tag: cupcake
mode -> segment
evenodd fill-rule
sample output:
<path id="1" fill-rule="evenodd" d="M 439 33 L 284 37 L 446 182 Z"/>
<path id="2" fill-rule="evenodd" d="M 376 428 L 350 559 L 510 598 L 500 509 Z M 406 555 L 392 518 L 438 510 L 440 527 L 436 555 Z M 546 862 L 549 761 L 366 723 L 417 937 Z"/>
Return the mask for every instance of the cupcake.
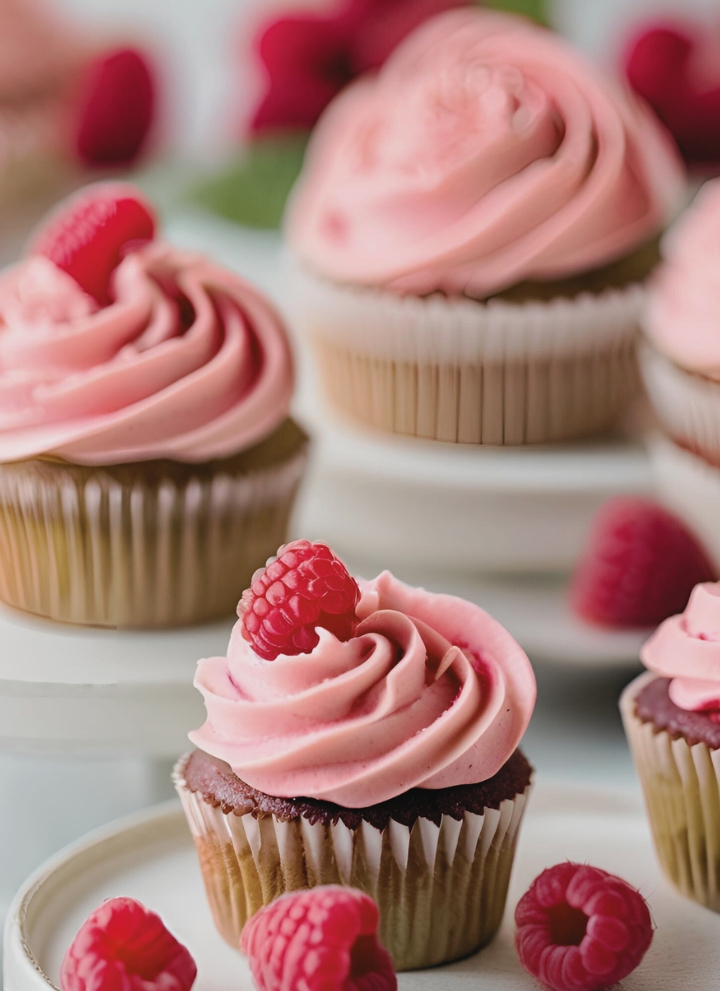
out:
<path id="1" fill-rule="evenodd" d="M 351 85 L 329 107 L 314 133 L 304 169 L 287 208 L 286 233 L 295 272 L 297 325 L 313 340 L 327 397 L 343 412 L 382 430 L 451 442 L 519 445 L 587 436 L 614 426 L 638 388 L 634 347 L 644 282 L 657 260 L 657 238 L 683 195 L 684 175 L 672 142 L 645 104 L 591 66 L 556 36 L 524 19 L 477 9 L 464 9 L 437 16 L 403 42 L 378 74 Z"/>
<path id="2" fill-rule="evenodd" d="M 720 913 L 720 582 L 697 585 L 683 614 L 666 619 L 642 650 L 642 660 L 650 672 L 640 676 L 625 690 L 620 703 L 625 728 L 638 771 L 660 863 L 669 880 L 684 895 Z"/>
<path id="3" fill-rule="evenodd" d="M 284 326 L 269 302 L 244 280 L 199 255 L 177 249 L 156 239 L 153 209 L 132 185 L 101 183 L 79 193 L 49 218 L 23 260 L 0 275 L 0 599 L 10 605 L 47 618 L 76 624 L 135 628 L 164 627 L 207 621 L 231 614 L 252 574 L 283 538 L 306 459 L 306 435 L 287 415 L 293 389 L 293 361 Z"/>
<path id="4" fill-rule="evenodd" d="M 713 180 L 701 189 L 694 203 L 663 242 L 665 260 L 655 279 L 643 323 L 644 341 L 641 351 L 641 366 L 645 384 L 664 434 L 653 443 L 652 452 L 659 485 L 665 499 L 698 531 L 716 561 L 720 565 L 720 309 L 720 288 L 717 277 L 720 266 L 720 180 Z"/>
<path id="5" fill-rule="evenodd" d="M 520 823 L 531 783 L 532 768 L 517 747 L 532 714 L 537 689 L 529 660 L 511 636 L 479 607 L 460 599 L 409 588 L 386 571 L 373 581 L 355 581 L 325 545 L 297 541 L 283 548 L 242 597 L 227 656 L 200 661 L 195 684 L 204 696 L 208 721 L 189 737 L 198 748 L 177 765 L 175 779 L 196 844 L 206 888 L 218 930 L 228 943 L 237 948 L 244 923 L 261 907 L 287 891 L 324 884 L 349 884 L 370 894 L 381 910 L 380 936 L 399 970 L 425 968 L 468 956 L 491 940 L 501 922 Z"/>

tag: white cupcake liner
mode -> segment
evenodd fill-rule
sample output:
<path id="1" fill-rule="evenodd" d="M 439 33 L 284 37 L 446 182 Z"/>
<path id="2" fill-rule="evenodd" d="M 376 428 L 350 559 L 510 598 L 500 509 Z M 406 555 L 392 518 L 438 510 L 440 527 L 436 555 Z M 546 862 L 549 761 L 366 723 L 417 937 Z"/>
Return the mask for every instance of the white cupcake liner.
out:
<path id="1" fill-rule="evenodd" d="M 327 884 L 344 884 L 362 889 L 376 901 L 380 910 L 380 938 L 390 952 L 397 970 L 421 969 L 469 956 L 492 939 L 502 920 L 519 829 L 530 789 L 480 816 L 467 812 L 461 821 L 444 815 L 439 826 L 421 817 L 411 829 L 393 821 L 382 832 L 364 821 L 357 830 L 338 824 L 313 823 L 302 817 L 284 821 L 272 816 L 239 815 L 214 807 L 188 788 L 183 777 L 184 758 L 176 767 L 175 781 L 196 845 L 208 898 L 219 933 L 236 949 L 247 918 L 285 892 Z"/>
<path id="2" fill-rule="evenodd" d="M 666 437 L 658 434 L 651 439 L 649 446 L 653 474 L 658 492 L 665 504 L 681 517 L 695 533 L 720 573 L 720 468 L 715 467 L 702 458 L 679 446 Z"/>
<path id="3" fill-rule="evenodd" d="M 656 730 L 652 724 L 643 722 L 636 716 L 635 703 L 638 695 L 656 676 L 648 672 L 633 681 L 621 696 L 620 707 L 624 725 L 644 794 L 646 806 L 660 864 L 668 879 L 684 896 L 720 913 L 720 751 L 713 750 L 701 743 L 691 746 L 682 738 L 675 739 L 666 732 Z"/>
<path id="4" fill-rule="evenodd" d="M 639 349 L 640 365 L 644 383 L 654 409 L 661 423 L 670 436 L 697 451 L 716 464 L 720 464 L 720 383 L 684 370 L 662 355 L 646 342 Z"/>
<path id="5" fill-rule="evenodd" d="M 286 540 L 288 520 L 307 459 L 305 443 L 283 463 L 250 470 L 225 469 L 221 461 L 215 473 L 197 472 L 187 465 L 180 480 L 171 473 L 145 482 L 141 469 L 131 484 L 114 476 L 112 469 L 89 469 L 55 463 L 27 462 L 0 466 L 0 599 L 17 608 L 55 620 L 82 625 L 134 628 L 169 627 L 201 622 L 232 614 L 254 571 Z"/>
<path id="6" fill-rule="evenodd" d="M 481 444 L 527 444 L 585 436 L 611 427 L 621 415 L 637 386 L 634 345 L 646 291 L 641 285 L 547 302 L 449 300 L 437 294 L 429 297 L 400 297 L 390 292 L 332 284 L 291 265 L 295 321 L 299 330 L 314 342 L 323 383 L 331 401 L 346 413 L 383 430 L 446 441 Z"/>

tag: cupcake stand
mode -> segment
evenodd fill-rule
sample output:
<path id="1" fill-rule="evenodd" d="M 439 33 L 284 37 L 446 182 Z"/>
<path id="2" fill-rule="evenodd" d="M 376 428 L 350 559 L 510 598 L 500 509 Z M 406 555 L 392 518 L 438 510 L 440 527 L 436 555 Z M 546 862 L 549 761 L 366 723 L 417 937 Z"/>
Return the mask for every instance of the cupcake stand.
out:
<path id="1" fill-rule="evenodd" d="M 412 583 L 458 593 L 481 603 L 514 633 L 538 665 L 541 700 L 527 738 L 527 750 L 541 773 L 521 842 L 510 906 L 540 868 L 572 856 L 625 875 L 650 896 L 659 924 L 671 919 L 648 964 L 625 984 L 628 989 L 675 987 L 656 975 L 677 972 L 681 939 L 699 958 L 715 933 L 712 917 L 675 897 L 659 878 L 616 710 L 616 699 L 636 662 L 642 635 L 593 632 L 571 617 L 565 603 L 567 577 L 593 513 L 609 496 L 649 489 L 650 469 L 639 443 L 621 437 L 572 450 L 488 451 L 379 437 L 332 419 L 318 402 L 309 369 L 302 368 L 298 414 L 316 435 L 314 460 L 293 527 L 295 534 L 329 540 L 357 573 L 372 575 L 387 566 Z M 170 796 L 170 762 L 186 749 L 187 731 L 202 721 L 203 707 L 191 681 L 198 658 L 225 651 L 232 620 L 207 627 L 158 633 L 81 630 L 36 620 L 0 608 L 0 788 L 6 797 L 0 818 L 0 911 L 4 910 L 29 869 L 65 843 L 96 825 Z M 87 912 L 108 894 L 133 894 L 161 912 L 200 960 L 199 990 L 252 987 L 243 962 L 214 935 L 188 833 L 176 803 L 171 803 L 103 828 L 54 857 L 24 884 L 8 912 L 5 947 L 5 986 L 8 991 L 40 991 L 56 984 L 61 955 Z M 239 231 L 205 216 L 188 213 L 171 218 L 167 232 L 175 243 L 212 252 L 270 291 L 282 307 L 282 261 L 276 236 Z M 500 937 L 484 955 L 433 974 L 402 976 L 401 989 L 455 991 L 476 986 L 480 975 L 488 988 L 529 988 L 514 956 L 510 921 Z"/>

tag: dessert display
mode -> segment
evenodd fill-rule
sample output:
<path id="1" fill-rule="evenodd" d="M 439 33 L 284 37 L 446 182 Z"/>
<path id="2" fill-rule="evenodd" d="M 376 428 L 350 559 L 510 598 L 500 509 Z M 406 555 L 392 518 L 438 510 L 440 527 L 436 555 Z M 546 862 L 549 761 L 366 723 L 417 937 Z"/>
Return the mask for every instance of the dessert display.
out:
<path id="1" fill-rule="evenodd" d="M 720 913 L 720 850 L 717 843 L 717 823 L 720 816 L 720 651 L 720 583 L 703 583 L 696 587 L 684 612 L 665 621 L 644 646 L 641 657 L 649 671 L 630 683 L 620 702 L 624 725 L 639 775 L 659 860 L 667 877 L 682 894 Z"/>
<path id="2" fill-rule="evenodd" d="M 509 634 L 479 607 L 461 599 L 410 588 L 386 572 L 372 581 L 356 581 L 326 546 L 298 540 L 281 549 L 242 597 L 227 656 L 200 661 L 195 683 L 206 701 L 207 722 L 189 736 L 197 749 L 178 763 L 175 779 L 196 845 L 209 901 L 219 933 L 232 946 L 238 946 L 246 919 L 284 891 L 340 883 L 360 888 L 378 902 L 381 938 L 399 971 L 454 961 L 475 952 L 493 938 L 502 918 L 516 842 L 533 772 L 518 747 L 534 709 L 536 686 L 529 660 Z"/>
<path id="3" fill-rule="evenodd" d="M 695 536 L 681 520 L 662 506 L 648 499 L 628 498 L 614 499 L 603 506 L 594 521 L 584 553 L 575 570 L 571 584 L 570 600 L 574 610 L 580 617 L 591 623 L 612 628 L 655 627 L 670 616 L 683 611 L 695 586 L 718 578 L 718 571 Z"/>
<path id="4" fill-rule="evenodd" d="M 330 104 L 312 137 L 303 172 L 289 202 L 285 229 L 296 272 L 295 320 L 314 344 L 325 389 L 335 408 L 371 426 L 401 434 L 469 444 L 518 445 L 584 437 L 613 427 L 636 391 L 635 340 L 646 280 L 657 259 L 657 238 L 684 197 L 684 173 L 672 141 L 646 106 L 549 32 L 526 20 L 479 9 L 449 11 L 427 22 L 398 47 L 377 75 L 359 79 Z"/>
<path id="5" fill-rule="evenodd" d="M 19 263 L 0 274 L 0 600 L 30 613 L 74 624 L 137 628 L 178 626 L 230 615 L 254 571 L 283 539 L 306 459 L 307 436 L 287 415 L 293 389 L 293 359 L 283 323 L 267 299 L 241 278 L 197 254 L 177 249 L 157 238 L 153 207 L 133 185 L 110 183 L 87 187 L 51 214 Z"/>
<path id="6" fill-rule="evenodd" d="M 654 928 L 647 903 L 639 892 L 622 879 L 590 865 L 566 862 L 547 869 L 537 877 L 518 904 L 515 912 L 517 953 L 525 969 L 545 987 L 557 991 L 601 991 L 623 980 L 638 967 L 650 946 Z"/>

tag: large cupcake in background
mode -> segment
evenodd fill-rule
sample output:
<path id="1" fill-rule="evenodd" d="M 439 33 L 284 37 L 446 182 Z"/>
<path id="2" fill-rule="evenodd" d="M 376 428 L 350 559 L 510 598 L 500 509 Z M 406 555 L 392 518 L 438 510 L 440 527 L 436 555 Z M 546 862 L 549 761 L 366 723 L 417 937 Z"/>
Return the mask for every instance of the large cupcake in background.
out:
<path id="1" fill-rule="evenodd" d="M 172 626 L 231 615 L 253 572 L 283 539 L 306 457 L 306 437 L 288 416 L 294 378 L 292 357 L 284 326 L 270 303 L 243 279 L 199 255 L 177 249 L 157 238 L 154 210 L 134 186 L 111 183 L 87 187 L 48 217 L 22 261 L 0 275 L 0 600 L 40 616 L 72 623 L 132 627 Z"/>
<path id="2" fill-rule="evenodd" d="M 549 32 L 523 19 L 476 9 L 452 12 L 433 19 L 404 41 L 378 74 L 354 83 L 332 103 L 317 127 L 286 217 L 287 240 L 298 267 L 297 320 L 315 344 L 325 388 L 334 404 L 348 414 L 384 430 L 442 440 L 480 444 L 524 444 L 585 436 L 615 425 L 636 388 L 634 345 L 645 280 L 657 260 L 657 238 L 683 198 L 684 176 L 674 145 L 649 109 Z"/>
<path id="3" fill-rule="evenodd" d="M 533 712 L 536 690 L 530 662 L 513 638 L 479 607 L 460 599 L 407 587 L 386 571 L 373 581 L 355 581 L 326 545 L 297 541 L 281 549 L 242 598 L 227 655 L 200 661 L 195 684 L 206 699 L 207 722 L 190 737 L 198 749 L 177 765 L 176 781 L 197 847 L 209 901 L 220 933 L 235 948 L 248 917 L 286 891 L 323 884 L 348 884 L 369 893 L 381 909 L 381 937 L 399 969 L 425 968 L 469 955 L 491 940 L 502 918 L 517 837 L 533 772 L 518 747 Z"/>
<path id="4" fill-rule="evenodd" d="M 660 863 L 667 877 L 682 894 L 720 913 L 720 673 L 720 583 L 705 583 L 697 585 L 684 612 L 665 621 L 644 647 L 641 655 L 648 672 L 631 683 L 620 700 L 623 719 L 645 796 L 645 800 Z"/>
<path id="5" fill-rule="evenodd" d="M 645 343 L 641 351 L 641 363 L 646 387 L 664 433 L 653 444 L 654 465 L 663 497 L 695 528 L 718 564 L 720 560 L 720 281 L 720 180 L 712 180 L 701 189 L 694 203 L 663 242 L 665 261 L 656 278 L 644 322 Z"/>

